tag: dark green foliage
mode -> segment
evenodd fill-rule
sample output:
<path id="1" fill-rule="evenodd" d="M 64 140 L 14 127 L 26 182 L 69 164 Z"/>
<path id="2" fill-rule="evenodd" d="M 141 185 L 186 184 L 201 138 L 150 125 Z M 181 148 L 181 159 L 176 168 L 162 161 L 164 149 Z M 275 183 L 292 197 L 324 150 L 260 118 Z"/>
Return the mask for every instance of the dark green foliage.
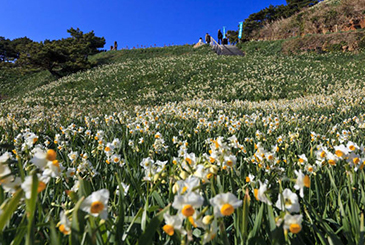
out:
<path id="1" fill-rule="evenodd" d="M 88 56 L 98 52 L 98 48 L 102 48 L 105 43 L 105 38 L 96 37 L 93 31 L 85 34 L 79 29 L 71 29 L 67 31 L 71 34 L 70 38 L 58 40 L 46 40 L 43 42 L 39 42 L 23 43 L 17 46 L 20 54 L 16 62 L 16 64 L 24 68 L 37 68 L 47 70 L 54 76 L 58 77 L 72 73 L 81 70 L 87 69 L 91 67 L 91 64 L 88 60 Z"/>
<path id="2" fill-rule="evenodd" d="M 32 40 L 26 37 L 18 38 L 13 40 L 7 39 L 4 37 L 0 37 L 0 63 L 2 62 L 6 62 L 13 61 L 19 58 L 19 55 L 22 50 L 23 46 L 33 42 Z"/>
<path id="3" fill-rule="evenodd" d="M 228 31 L 227 32 L 227 36 L 229 40 L 229 41 L 231 44 L 235 44 L 238 43 L 239 39 L 238 38 L 238 33 L 239 35 L 238 31 L 230 30 Z"/>

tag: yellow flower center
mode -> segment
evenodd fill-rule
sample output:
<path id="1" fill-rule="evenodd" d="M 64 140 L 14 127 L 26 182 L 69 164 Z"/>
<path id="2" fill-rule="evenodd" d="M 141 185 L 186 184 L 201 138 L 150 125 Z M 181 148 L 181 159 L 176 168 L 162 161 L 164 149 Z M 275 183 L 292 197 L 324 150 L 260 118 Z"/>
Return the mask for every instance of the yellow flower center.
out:
<path id="1" fill-rule="evenodd" d="M 311 172 L 313 172 L 313 167 L 308 167 L 308 171 Z"/>
<path id="2" fill-rule="evenodd" d="M 189 158 L 184 159 L 186 160 L 186 163 L 187 161 L 190 166 L 192 164 L 192 160 Z"/>
<path id="3" fill-rule="evenodd" d="M 48 161 L 52 161 L 56 160 L 56 152 L 52 149 L 48 149 L 50 150 L 47 150 L 46 158 Z"/>
<path id="4" fill-rule="evenodd" d="M 208 178 L 206 179 L 210 179 L 213 175 L 212 173 L 208 173 L 206 177 Z"/>
<path id="5" fill-rule="evenodd" d="M 103 203 L 99 201 L 96 201 L 92 203 L 90 208 L 90 212 L 93 213 L 99 213 L 104 209 L 104 205 Z"/>
<path id="6" fill-rule="evenodd" d="M 34 138 L 33 140 L 33 144 L 35 144 L 38 140 L 38 138 Z"/>
<path id="7" fill-rule="evenodd" d="M 309 188 L 310 186 L 310 179 L 308 175 L 305 175 L 303 180 L 304 184 L 305 187 Z"/>
<path id="8" fill-rule="evenodd" d="M 210 163 L 214 163 L 215 161 L 216 160 L 212 157 L 210 157 Z"/>
<path id="9" fill-rule="evenodd" d="M 246 177 L 246 183 L 250 182 L 250 178 L 248 177 Z"/>
<path id="10" fill-rule="evenodd" d="M 301 229 L 301 225 L 297 224 L 291 224 L 289 228 L 290 232 L 294 234 L 296 234 L 300 232 L 302 228 Z"/>
<path id="11" fill-rule="evenodd" d="M 185 205 L 182 210 L 182 214 L 187 217 L 188 217 L 192 216 L 195 212 L 194 207 L 193 209 L 192 205 L 188 204 L 189 205 Z"/>
<path id="12" fill-rule="evenodd" d="M 68 235 L 70 232 L 70 230 L 66 228 L 66 226 L 62 224 L 62 225 L 59 226 L 59 227 L 60 233 L 61 231 L 64 235 Z"/>
<path id="13" fill-rule="evenodd" d="M 268 158 L 269 161 L 272 161 L 274 159 L 273 155 L 269 155 Z"/>
<path id="14" fill-rule="evenodd" d="M 354 145 L 352 145 L 348 148 L 352 151 L 354 151 L 356 149 Z"/>
<path id="15" fill-rule="evenodd" d="M 169 236 L 173 236 L 174 234 L 174 227 L 170 225 L 164 225 L 163 228 L 164 232 L 166 232 Z"/>
<path id="16" fill-rule="evenodd" d="M 257 201 L 259 201 L 258 194 L 259 190 L 258 189 L 254 189 L 254 195 Z"/>
<path id="17" fill-rule="evenodd" d="M 46 187 L 46 183 L 42 182 L 44 181 L 39 181 L 37 191 L 39 193 L 43 191 Z"/>
<path id="18" fill-rule="evenodd" d="M 60 169 L 60 165 L 58 160 L 54 160 L 53 162 L 52 160 L 52 165 L 58 168 L 59 169 Z"/>
<path id="19" fill-rule="evenodd" d="M 107 152 L 109 152 L 111 150 L 110 147 L 105 147 L 104 151 L 105 150 Z"/>
<path id="20" fill-rule="evenodd" d="M 187 191 L 188 187 L 184 186 L 182 189 L 181 195 L 182 194 L 183 194 Z"/>
<path id="21" fill-rule="evenodd" d="M 228 160 L 227 163 L 228 166 L 232 167 L 233 163 L 233 161 L 232 160 Z"/>
<path id="22" fill-rule="evenodd" d="M 304 159 L 300 158 L 299 157 L 299 162 L 302 163 L 304 163 Z"/>
<path id="23" fill-rule="evenodd" d="M 326 156 L 326 152 L 324 151 L 323 150 L 320 154 L 320 157 L 323 158 Z"/>
<path id="24" fill-rule="evenodd" d="M 222 215 L 226 216 L 230 216 L 234 211 L 234 207 L 230 204 L 224 204 L 221 209 L 220 211 Z"/>
<path id="25" fill-rule="evenodd" d="M 292 205 L 292 201 L 290 199 L 286 198 L 284 201 L 285 206 L 290 205 Z"/>
<path id="26" fill-rule="evenodd" d="M 356 158 L 353 159 L 353 163 L 356 165 L 359 164 L 360 160 L 357 156 Z"/>
<path id="27" fill-rule="evenodd" d="M 342 157 L 344 154 L 342 151 L 338 150 L 337 149 L 335 153 L 338 157 Z"/>
<path id="28" fill-rule="evenodd" d="M 331 165 L 336 165 L 336 164 L 335 160 L 331 159 L 327 162 Z"/>

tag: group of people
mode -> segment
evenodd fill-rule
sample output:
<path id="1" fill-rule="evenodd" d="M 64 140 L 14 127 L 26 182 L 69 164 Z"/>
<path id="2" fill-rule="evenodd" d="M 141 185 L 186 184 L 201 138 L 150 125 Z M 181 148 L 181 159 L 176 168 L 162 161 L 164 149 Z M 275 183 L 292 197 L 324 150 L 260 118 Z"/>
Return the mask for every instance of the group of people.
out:
<path id="1" fill-rule="evenodd" d="M 224 44 L 222 45 L 228 44 L 228 38 L 223 36 L 222 32 L 220 31 L 222 30 L 218 30 L 218 43 L 219 45 Z M 207 34 L 206 32 L 205 39 L 206 43 L 209 44 L 211 43 L 211 37 L 208 32 Z M 202 43 L 203 41 L 203 40 L 201 37 L 199 40 L 199 43 Z"/>
<path id="2" fill-rule="evenodd" d="M 114 46 L 110 46 L 110 50 L 117 50 L 118 44 L 117 46 L 117 41 L 115 41 L 114 44 Z"/>

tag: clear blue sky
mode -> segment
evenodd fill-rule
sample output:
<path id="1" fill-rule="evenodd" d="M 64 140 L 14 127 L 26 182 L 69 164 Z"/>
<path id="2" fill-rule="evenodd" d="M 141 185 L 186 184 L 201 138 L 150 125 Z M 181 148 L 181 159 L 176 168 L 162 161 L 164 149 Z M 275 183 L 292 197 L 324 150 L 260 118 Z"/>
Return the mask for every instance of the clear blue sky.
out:
<path id="1" fill-rule="evenodd" d="M 94 29 L 96 36 L 104 36 L 107 42 L 104 48 L 107 49 L 117 40 L 119 48 L 127 46 L 131 47 L 139 45 L 161 45 L 194 43 L 208 31 L 214 38 L 218 30 L 224 26 L 228 29 L 238 30 L 238 22 L 243 20 L 253 13 L 258 11 L 271 4 L 275 5 L 286 4 L 286 0 L 185 0 L 128 0 L 58 0 L 0 0 L 0 5 L 2 20 L 0 27 L 0 35 L 11 39 L 26 36 L 36 41 L 42 41 L 46 39 L 59 39 L 70 35 L 65 31 L 71 27 L 79 28 L 86 33 Z"/>

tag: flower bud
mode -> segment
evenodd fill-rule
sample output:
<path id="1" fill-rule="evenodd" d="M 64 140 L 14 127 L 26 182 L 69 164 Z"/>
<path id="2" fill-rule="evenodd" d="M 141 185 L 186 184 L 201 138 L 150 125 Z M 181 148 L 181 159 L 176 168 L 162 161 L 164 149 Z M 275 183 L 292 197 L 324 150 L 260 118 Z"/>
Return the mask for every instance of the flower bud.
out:
<path id="1" fill-rule="evenodd" d="M 202 220 L 203 224 L 207 225 L 211 224 L 214 219 L 214 216 L 212 215 L 206 215 Z"/>

